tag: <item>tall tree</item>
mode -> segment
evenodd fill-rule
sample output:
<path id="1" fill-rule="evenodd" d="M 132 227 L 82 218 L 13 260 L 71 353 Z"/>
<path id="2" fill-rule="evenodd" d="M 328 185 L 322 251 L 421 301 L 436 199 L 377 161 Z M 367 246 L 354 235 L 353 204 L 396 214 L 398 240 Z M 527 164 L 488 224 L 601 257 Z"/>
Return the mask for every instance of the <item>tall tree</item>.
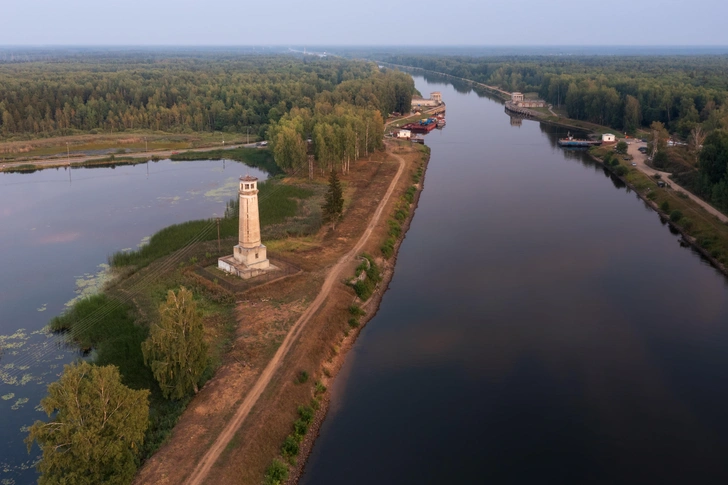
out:
<path id="1" fill-rule="evenodd" d="M 202 323 L 202 317 L 193 298 L 192 292 L 183 287 L 176 293 L 169 290 L 166 302 L 160 306 L 160 321 L 151 326 L 148 339 L 141 344 L 145 362 L 151 369 L 165 397 L 169 399 L 179 399 L 192 392 L 197 393 L 199 380 L 208 363 L 207 345 L 204 339 L 204 329 Z"/>
<path id="2" fill-rule="evenodd" d="M 690 133 L 689 141 L 689 145 L 692 152 L 695 158 L 695 164 L 697 165 L 699 161 L 699 156 L 703 146 L 706 136 L 706 134 L 702 128 L 702 125 L 696 124 L 692 129 Z"/>
<path id="3" fill-rule="evenodd" d="M 148 426 L 148 390 L 133 390 L 123 385 L 117 368 L 113 366 L 97 366 L 82 362 L 77 364 L 65 366 L 63 374 L 59 380 L 48 387 L 48 396 L 41 401 L 41 405 L 49 417 L 55 412 L 55 417 L 49 422 L 36 421 L 31 427 L 26 441 L 29 451 L 34 441 L 38 443 L 43 453 L 37 467 L 41 474 L 38 483 L 42 485 L 71 484 L 85 485 L 106 484 L 120 485 L 130 483 L 136 471 L 136 455 Z"/>
<path id="4" fill-rule="evenodd" d="M 325 197 L 325 202 L 322 208 L 324 222 L 331 222 L 334 230 L 337 222 L 343 212 L 343 193 L 341 185 L 336 173 L 333 169 L 330 173 L 328 191 Z"/>
<path id="5" fill-rule="evenodd" d="M 633 96 L 627 95 L 625 103 L 624 116 L 624 130 L 629 133 L 633 133 L 640 125 L 642 120 L 642 115 L 639 100 Z"/>

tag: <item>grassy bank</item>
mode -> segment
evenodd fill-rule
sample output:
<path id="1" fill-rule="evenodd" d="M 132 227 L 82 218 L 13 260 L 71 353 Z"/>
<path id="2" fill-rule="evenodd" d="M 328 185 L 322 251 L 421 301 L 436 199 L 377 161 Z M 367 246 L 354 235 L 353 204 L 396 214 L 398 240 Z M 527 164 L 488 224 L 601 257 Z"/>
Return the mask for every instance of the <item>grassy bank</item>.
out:
<path id="1" fill-rule="evenodd" d="M 662 217 L 688 237 L 688 241 L 694 245 L 706 255 L 714 260 L 723 272 L 728 261 L 728 226 L 693 201 L 684 192 L 673 190 L 668 187 L 659 187 L 657 183 L 659 179 L 652 178 L 640 171 L 622 162 L 618 157 L 611 157 L 611 148 L 600 147 L 591 150 L 590 153 L 634 190 L 656 210 Z"/>
<path id="2" fill-rule="evenodd" d="M 294 217 L 298 212 L 300 201 L 305 201 L 321 190 L 315 186 L 303 186 L 289 185 L 278 179 L 274 179 L 259 184 L 259 202 L 261 227 L 264 236 L 275 235 L 283 237 L 292 231 L 299 235 L 315 232 L 320 225 L 320 210 L 317 214 L 314 207 L 309 208 L 307 217 L 292 222 L 297 223 L 284 228 L 276 227 L 288 219 Z M 129 252 L 117 252 L 110 257 L 110 264 L 115 267 L 130 266 L 144 267 L 159 258 L 170 254 L 184 247 L 191 241 L 209 241 L 218 239 L 216 222 L 212 219 L 190 221 L 166 227 L 153 235 L 148 243 L 137 250 Z M 229 205 L 225 216 L 220 222 L 220 237 L 224 239 L 238 237 L 238 202 L 236 198 Z"/>

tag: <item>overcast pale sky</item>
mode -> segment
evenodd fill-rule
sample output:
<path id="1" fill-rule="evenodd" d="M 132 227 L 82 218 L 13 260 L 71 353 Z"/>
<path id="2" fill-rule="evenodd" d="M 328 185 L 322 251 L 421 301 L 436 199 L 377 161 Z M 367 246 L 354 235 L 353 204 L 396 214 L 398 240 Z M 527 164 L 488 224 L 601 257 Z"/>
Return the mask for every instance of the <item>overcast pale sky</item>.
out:
<path id="1" fill-rule="evenodd" d="M 0 0 L 0 45 L 269 45 L 273 44 L 382 45 L 728 45 L 728 0 L 609 0 L 605 1 L 541 0 L 419 0 L 415 2 L 388 0 L 218 0 Z"/>

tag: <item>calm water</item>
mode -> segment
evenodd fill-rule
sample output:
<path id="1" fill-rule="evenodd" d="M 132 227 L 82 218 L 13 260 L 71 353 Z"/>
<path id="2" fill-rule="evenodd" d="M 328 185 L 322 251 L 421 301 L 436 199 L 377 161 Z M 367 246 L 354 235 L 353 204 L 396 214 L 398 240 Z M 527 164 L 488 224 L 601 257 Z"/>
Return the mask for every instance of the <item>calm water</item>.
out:
<path id="1" fill-rule="evenodd" d="M 79 357 L 77 352 L 43 330 L 49 319 L 61 313 L 69 301 L 86 291 L 90 291 L 103 280 L 104 268 L 108 255 L 116 251 L 135 248 L 156 231 L 171 224 L 223 214 L 226 202 L 236 195 L 238 176 L 249 173 L 264 180 L 264 173 L 231 161 L 173 162 L 166 160 L 145 165 L 110 168 L 74 169 L 69 177 L 68 170 L 47 170 L 30 174 L 0 174 L 0 322 L 0 405 L 0 483 L 34 483 L 38 475 L 31 466 L 38 454 L 37 449 L 29 455 L 22 441 L 27 434 L 26 427 L 38 419 L 45 419 L 45 414 L 37 408 L 49 383 L 56 380 L 64 365 Z"/>
<path id="2" fill-rule="evenodd" d="M 653 211 L 580 154 L 555 148 L 557 130 L 527 121 L 521 127 L 511 126 L 501 104 L 446 85 L 434 85 L 416 77 L 417 88 L 424 93 L 440 89 L 448 106 L 446 129 L 426 135 L 432 155 L 416 216 L 400 252 L 395 275 L 377 316 L 366 326 L 332 389 L 332 404 L 306 470 L 303 484 L 375 484 L 430 483 L 563 484 L 728 483 L 728 289 L 727 280 L 680 243 Z"/>

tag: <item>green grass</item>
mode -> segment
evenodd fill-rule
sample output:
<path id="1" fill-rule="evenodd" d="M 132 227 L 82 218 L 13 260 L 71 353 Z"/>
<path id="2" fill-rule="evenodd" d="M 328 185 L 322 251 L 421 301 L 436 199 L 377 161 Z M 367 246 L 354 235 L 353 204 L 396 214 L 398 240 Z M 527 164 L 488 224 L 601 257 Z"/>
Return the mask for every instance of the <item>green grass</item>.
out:
<path id="1" fill-rule="evenodd" d="M 273 176 L 284 173 L 276 164 L 271 151 L 267 149 L 249 148 L 242 147 L 233 149 L 221 149 L 206 151 L 189 151 L 173 155 L 170 158 L 174 161 L 216 160 L 222 159 L 240 161 L 250 166 L 259 168 L 264 170 Z"/>
<path id="2" fill-rule="evenodd" d="M 134 251 L 128 252 L 117 252 L 110 257 L 110 264 L 115 267 L 130 266 L 144 267 L 155 260 L 168 255 L 182 248 L 202 233 L 205 228 L 210 230 L 199 240 L 206 241 L 217 239 L 217 231 L 213 220 L 195 220 L 166 227 L 153 235 L 148 244 Z M 275 180 L 259 183 L 259 204 L 261 228 L 283 223 L 288 218 L 296 215 L 298 208 L 298 203 L 296 199 L 306 199 L 315 194 L 313 190 L 296 186 L 283 184 Z M 220 227 L 221 238 L 238 237 L 238 203 L 236 199 L 229 208 L 228 212 L 233 213 L 234 217 L 226 217 L 221 220 Z M 301 232 L 312 231 L 317 229 L 316 221 L 312 221 L 312 227 L 304 228 Z"/>
<path id="3" fill-rule="evenodd" d="M 23 164 L 17 166 L 5 168 L 1 171 L 8 173 L 32 173 L 41 169 L 33 164 Z"/>

